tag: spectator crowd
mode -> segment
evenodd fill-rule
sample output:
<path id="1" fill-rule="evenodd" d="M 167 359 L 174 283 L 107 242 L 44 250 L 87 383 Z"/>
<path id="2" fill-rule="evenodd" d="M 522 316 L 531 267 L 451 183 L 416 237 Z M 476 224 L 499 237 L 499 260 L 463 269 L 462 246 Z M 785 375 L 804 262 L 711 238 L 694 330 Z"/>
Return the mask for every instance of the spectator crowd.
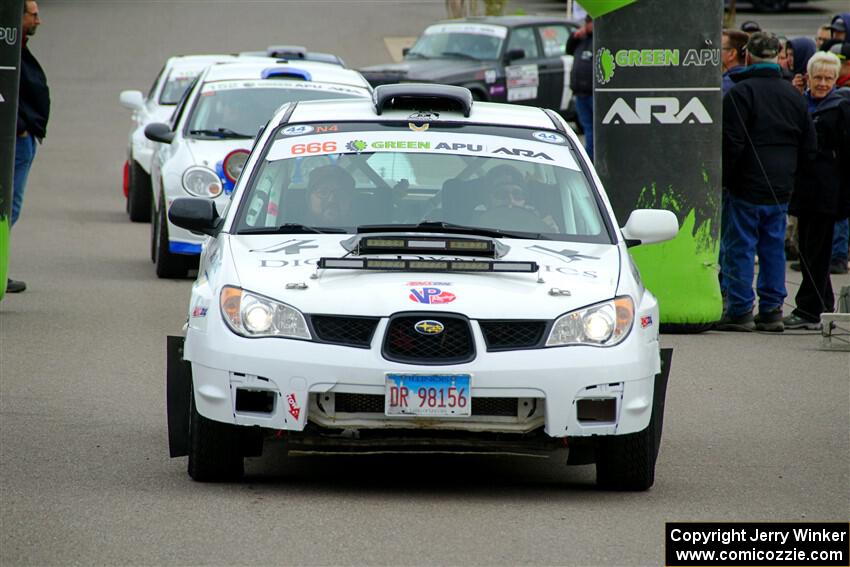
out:
<path id="1" fill-rule="evenodd" d="M 725 309 L 716 330 L 781 332 L 786 329 L 819 329 L 821 313 L 835 311 L 835 300 L 830 275 L 848 273 L 848 217 L 850 213 L 850 41 L 850 13 L 842 13 L 818 29 L 814 38 L 785 39 L 761 29 L 755 21 L 744 22 L 739 30 L 723 29 L 721 50 L 723 106 L 722 160 L 723 184 L 721 212 L 720 283 Z M 795 297 L 796 309 L 784 316 L 786 253 L 797 255 L 800 260 L 790 266 L 802 271 L 802 282 Z M 756 262 L 759 266 L 755 292 L 753 286 Z"/>

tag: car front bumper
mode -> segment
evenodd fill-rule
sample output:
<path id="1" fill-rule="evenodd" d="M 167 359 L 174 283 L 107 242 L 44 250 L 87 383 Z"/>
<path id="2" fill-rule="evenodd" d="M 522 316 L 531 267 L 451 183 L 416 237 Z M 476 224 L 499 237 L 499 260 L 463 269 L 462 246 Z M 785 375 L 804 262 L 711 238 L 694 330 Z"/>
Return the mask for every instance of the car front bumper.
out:
<path id="1" fill-rule="evenodd" d="M 659 344 L 656 328 L 642 329 L 637 323 L 623 343 L 612 347 L 574 346 L 489 353 L 477 322 L 471 321 L 477 354 L 471 362 L 446 366 L 404 364 L 383 359 L 381 346 L 388 319 L 381 319 L 369 349 L 276 338 L 243 338 L 227 329 L 217 313 L 211 309 L 204 330 L 190 327 L 186 338 L 184 358 L 191 363 L 194 396 L 199 414 L 221 422 L 296 432 L 304 430 L 309 421 L 321 428 L 340 430 L 387 429 L 512 433 L 529 433 L 542 427 L 549 437 L 625 434 L 641 431 L 648 425 L 652 412 L 655 377 L 660 371 Z M 465 417 L 431 417 L 387 416 L 382 409 L 387 373 L 418 374 L 467 374 L 471 375 L 472 416 Z M 601 419 L 580 418 L 579 406 L 587 407 L 586 400 L 615 406 L 614 415 Z M 237 403 L 238 396 L 263 395 L 270 401 L 264 411 L 247 411 Z"/>

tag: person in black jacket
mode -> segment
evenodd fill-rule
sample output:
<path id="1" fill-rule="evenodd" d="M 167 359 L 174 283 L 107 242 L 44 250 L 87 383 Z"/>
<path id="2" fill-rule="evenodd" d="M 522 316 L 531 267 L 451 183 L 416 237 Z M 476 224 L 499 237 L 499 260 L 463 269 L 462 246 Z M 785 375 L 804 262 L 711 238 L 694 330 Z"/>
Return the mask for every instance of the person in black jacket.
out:
<path id="1" fill-rule="evenodd" d="M 787 208 L 799 164 L 811 158 L 816 148 L 814 128 L 803 97 L 790 83 L 782 79 L 776 59 L 780 49 L 779 40 L 771 34 L 756 31 L 747 43 L 748 68 L 732 76 L 735 83 L 723 99 L 722 167 L 726 201 L 724 205 L 726 223 L 721 228 L 721 245 L 724 250 L 721 267 L 727 299 L 727 310 L 715 329 L 734 331 L 783 331 L 782 306 L 787 293 L 785 286 L 785 252 L 784 245 Z M 752 287 L 756 252 L 760 261 L 757 291 L 759 300 L 758 315 L 754 318 L 752 313 L 755 297 Z"/>
<path id="2" fill-rule="evenodd" d="M 784 318 L 784 327 L 792 329 L 819 329 L 821 313 L 834 311 L 834 296 L 830 278 L 833 232 L 835 222 L 850 215 L 850 172 L 846 169 L 850 161 L 850 101 L 836 93 L 835 85 L 841 66 L 838 57 L 831 53 L 817 52 L 808 63 L 808 89 L 805 95 L 817 135 L 817 153 L 815 159 L 803 166 L 792 194 L 789 212 L 798 218 L 798 234 L 803 281 L 796 296 L 796 307 L 790 315 Z"/>
<path id="3" fill-rule="evenodd" d="M 585 136 L 585 148 L 589 157 L 593 161 L 593 75 L 594 71 L 593 62 L 593 24 L 592 17 L 588 15 L 583 26 L 571 34 L 566 45 L 566 53 L 574 57 L 573 64 L 570 75 L 570 88 L 575 99 L 577 118 Z"/>
<path id="4" fill-rule="evenodd" d="M 45 137 L 50 107 L 50 98 L 45 73 L 29 49 L 27 40 L 35 34 L 41 22 L 37 1 L 27 0 L 24 4 L 22 27 L 23 35 L 22 44 L 17 121 L 11 225 L 14 226 L 20 216 L 28 175 L 35 156 L 37 145 Z M 6 291 L 11 293 L 22 292 L 27 288 L 24 282 L 8 278 Z"/>

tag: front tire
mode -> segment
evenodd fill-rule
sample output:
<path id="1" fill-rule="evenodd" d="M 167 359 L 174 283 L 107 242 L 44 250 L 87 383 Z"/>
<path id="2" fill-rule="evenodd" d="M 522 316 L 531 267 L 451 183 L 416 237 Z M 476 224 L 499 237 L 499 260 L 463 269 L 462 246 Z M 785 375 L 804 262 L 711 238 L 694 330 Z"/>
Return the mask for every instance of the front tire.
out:
<path id="1" fill-rule="evenodd" d="M 198 413 L 195 403 L 194 392 L 191 392 L 190 399 L 188 473 L 193 480 L 200 482 L 231 482 L 240 480 L 244 473 L 244 460 L 239 445 L 239 433 L 236 426 L 215 421 L 205 418 Z"/>
<path id="2" fill-rule="evenodd" d="M 152 224 L 153 236 L 154 261 L 156 268 L 157 277 L 164 279 L 183 278 L 188 275 L 188 257 L 172 253 L 169 249 L 167 214 L 165 198 L 163 194 L 160 199 L 160 206 Z"/>
<path id="3" fill-rule="evenodd" d="M 127 211 L 132 222 L 151 222 L 151 213 L 152 193 L 150 177 L 135 160 L 131 158 L 129 164 L 128 183 Z"/>
<path id="4" fill-rule="evenodd" d="M 619 491 L 646 491 L 654 484 L 655 467 L 660 445 L 663 422 L 663 394 L 656 391 L 651 418 L 647 427 L 639 432 L 623 435 L 613 435 L 596 437 L 596 476 L 597 486 L 601 489 Z"/>

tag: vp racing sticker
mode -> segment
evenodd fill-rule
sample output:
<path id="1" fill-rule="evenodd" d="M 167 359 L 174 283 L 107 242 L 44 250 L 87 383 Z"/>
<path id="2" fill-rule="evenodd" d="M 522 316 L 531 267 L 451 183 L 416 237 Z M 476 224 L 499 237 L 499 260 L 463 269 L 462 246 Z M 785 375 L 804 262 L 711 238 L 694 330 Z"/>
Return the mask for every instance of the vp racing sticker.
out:
<path id="1" fill-rule="evenodd" d="M 444 304 L 453 302 L 456 298 L 456 295 L 437 287 L 423 287 L 421 288 L 414 288 L 410 289 L 409 299 L 417 303 L 426 304 Z"/>

